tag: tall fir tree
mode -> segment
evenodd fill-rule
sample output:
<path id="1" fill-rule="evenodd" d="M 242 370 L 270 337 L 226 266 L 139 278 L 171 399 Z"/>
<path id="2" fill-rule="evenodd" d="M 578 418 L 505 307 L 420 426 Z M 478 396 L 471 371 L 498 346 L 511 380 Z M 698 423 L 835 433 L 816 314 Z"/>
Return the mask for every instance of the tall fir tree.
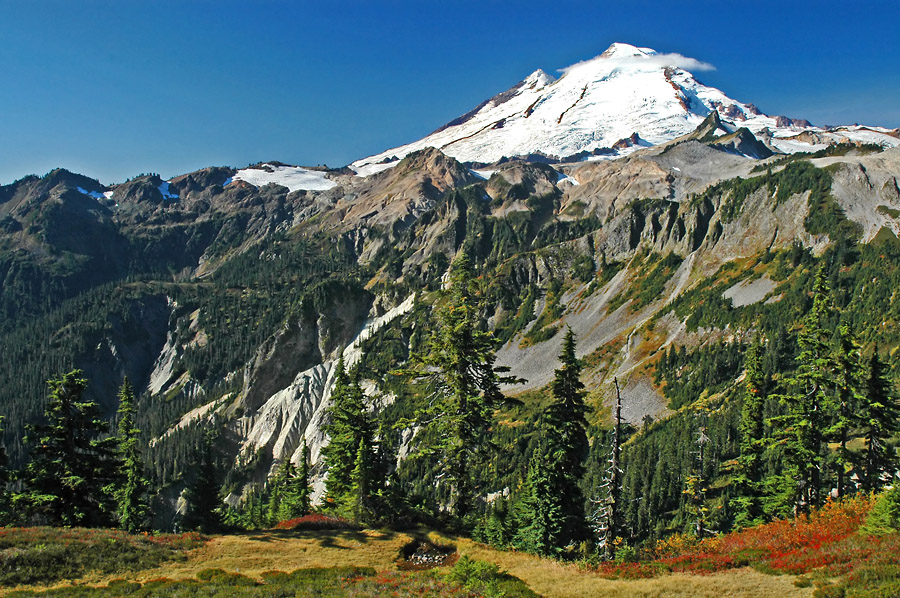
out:
<path id="1" fill-rule="evenodd" d="M 281 463 L 275 475 L 269 480 L 268 497 L 266 504 L 266 521 L 270 526 L 291 518 L 286 516 L 287 504 L 289 500 L 288 494 L 293 478 L 296 474 L 295 469 L 290 459 L 284 459 Z"/>
<path id="2" fill-rule="evenodd" d="M 326 482 L 326 495 L 329 502 L 340 505 L 345 502 L 352 488 L 352 475 L 357 460 L 359 447 L 361 442 L 371 454 L 374 450 L 374 426 L 371 418 L 366 409 L 365 396 L 357 380 L 348 374 L 342 357 L 338 363 L 331 397 L 332 404 L 328 411 L 329 417 L 325 430 L 329 437 L 329 442 L 322 450 L 325 468 L 327 472 Z"/>
<path id="3" fill-rule="evenodd" d="M 750 346 L 745 355 L 745 387 L 738 430 L 740 437 L 740 452 L 733 481 L 734 496 L 731 500 L 731 507 L 734 513 L 734 525 L 738 528 L 750 527 L 763 521 L 763 512 L 761 501 L 763 470 L 763 456 L 768 440 L 765 435 L 764 413 L 766 400 L 771 389 L 771 381 L 764 369 L 763 357 L 764 347 L 758 337 Z"/>
<path id="4" fill-rule="evenodd" d="M 828 423 L 826 411 L 833 382 L 832 378 L 833 360 L 830 344 L 830 334 L 827 326 L 833 315 L 830 291 L 824 268 L 820 268 L 815 277 L 812 307 L 802 321 L 798 336 L 799 353 L 795 372 L 787 383 L 787 392 L 779 397 L 787 413 L 770 419 L 784 454 L 784 466 L 782 474 L 770 482 L 771 494 L 768 498 L 768 508 L 773 516 L 806 513 L 821 502 L 825 443 L 824 432 Z"/>
<path id="5" fill-rule="evenodd" d="M 312 493 L 309 451 L 305 435 L 301 447 L 301 461 L 296 475 L 292 481 L 292 487 L 290 492 L 292 499 L 290 518 L 299 517 L 309 514 L 311 510 L 311 495 Z"/>
<path id="6" fill-rule="evenodd" d="M 696 431 L 694 456 L 690 471 L 685 480 L 685 488 L 682 492 L 686 500 L 685 509 L 690 519 L 689 523 L 695 536 L 702 539 L 709 533 L 709 508 L 707 504 L 708 481 L 704 471 L 706 455 L 706 445 L 711 441 L 707 433 L 707 413 L 705 409 L 701 408 L 698 414 L 699 420 Z"/>
<path id="7" fill-rule="evenodd" d="M 149 483 L 145 476 L 139 445 L 140 430 L 136 428 L 134 417 L 134 393 L 130 383 L 126 377 L 119 391 L 117 450 L 119 465 L 119 472 L 114 491 L 117 507 L 118 526 L 130 532 L 136 532 L 147 528 L 149 524 L 150 508 L 148 497 Z"/>
<path id="8" fill-rule="evenodd" d="M 82 397 L 87 384 L 81 370 L 73 370 L 58 378 L 49 380 L 50 394 L 45 413 L 46 424 L 26 426 L 26 443 L 31 446 L 31 456 L 24 473 L 24 492 L 18 499 L 33 513 L 50 525 L 94 527 L 108 525 L 111 521 L 115 508 L 109 488 L 114 479 L 115 470 L 114 447 L 115 438 L 100 438 L 108 429 L 107 422 L 102 419 L 97 404 Z"/>
<path id="9" fill-rule="evenodd" d="M 865 388 L 859 409 L 860 431 L 865 441 L 860 467 L 862 489 L 869 492 L 877 491 L 891 483 L 892 473 L 898 466 L 896 451 L 889 443 L 890 438 L 900 429 L 900 407 L 893 386 L 887 377 L 886 366 L 879 356 L 877 345 L 868 361 L 868 365 L 865 377 Z"/>
<path id="10" fill-rule="evenodd" d="M 587 392 L 580 378 L 582 367 L 576 356 L 576 338 L 571 328 L 567 328 L 559 358 L 561 366 L 555 370 L 554 379 L 551 385 L 553 400 L 544 413 L 544 434 L 553 462 L 559 465 L 558 475 L 554 479 L 556 485 L 552 490 L 561 497 L 563 516 L 562 534 L 556 540 L 559 547 L 586 540 L 588 536 L 584 505 L 584 499 L 580 485 L 585 469 L 584 462 L 588 452 L 587 419 L 588 408 L 584 401 Z"/>
<path id="11" fill-rule="evenodd" d="M 557 556 L 561 549 L 560 539 L 564 536 L 566 519 L 563 498 L 558 492 L 561 463 L 558 461 L 560 454 L 549 449 L 545 442 L 541 442 L 532 455 L 522 495 L 516 506 L 516 519 L 519 525 L 513 539 L 514 545 L 521 550 L 545 556 Z"/>
<path id="12" fill-rule="evenodd" d="M 832 377 L 833 391 L 826 406 L 830 422 L 825 431 L 825 440 L 836 445 L 836 449 L 828 454 L 828 461 L 834 473 L 834 485 L 838 497 L 844 496 L 853 490 L 849 475 L 855 462 L 855 456 L 848 446 L 851 436 L 859 424 L 859 410 L 864 400 L 862 394 L 865 378 L 859 347 L 847 324 L 841 324 L 838 328 L 832 359 Z"/>
<path id="13" fill-rule="evenodd" d="M 595 532 L 598 537 L 598 546 L 602 557 L 608 560 L 614 558 L 617 544 L 621 538 L 622 520 L 622 503 L 621 499 L 623 471 L 622 466 L 623 419 L 622 414 L 622 398 L 618 378 L 614 378 L 616 400 L 613 416 L 613 426 L 610 432 L 610 454 L 607 468 L 601 488 L 605 495 L 593 501 L 597 506 L 591 518 Z"/>
<path id="14" fill-rule="evenodd" d="M 187 510 L 181 522 L 182 529 L 194 530 L 206 533 L 212 533 L 220 530 L 222 526 L 222 520 L 219 476 L 215 458 L 215 448 L 218 435 L 214 430 L 207 430 L 204 434 L 199 446 L 195 450 L 191 470 L 194 475 L 185 489 L 184 496 L 187 502 Z"/>
<path id="15" fill-rule="evenodd" d="M 350 487 L 344 499 L 344 509 L 356 523 L 362 523 L 370 521 L 373 515 L 372 500 L 372 492 L 374 484 L 373 469 L 373 454 L 370 446 L 367 446 L 364 439 L 360 439 L 350 480 Z"/>
<path id="16" fill-rule="evenodd" d="M 307 444 L 304 436 L 301 448 L 301 462 L 299 468 L 295 467 L 290 459 L 285 459 L 280 465 L 276 474 L 271 480 L 269 486 L 269 495 L 266 505 L 266 518 L 269 525 L 303 516 L 310 512 L 310 497 L 311 491 L 309 478 L 310 470 Z"/>
<path id="17" fill-rule="evenodd" d="M 484 324 L 479 294 L 471 263 L 466 253 L 462 253 L 451 265 L 449 288 L 436 312 L 437 328 L 428 340 L 425 354 L 418 356 L 418 376 L 430 381 L 435 397 L 426 408 L 418 411 L 416 417 L 418 424 L 432 431 L 430 435 L 420 433 L 420 437 L 432 439 L 420 454 L 437 456 L 439 475 L 450 484 L 450 513 L 462 522 L 472 511 L 479 482 L 475 473 L 493 447 L 489 432 L 494 422 L 494 411 L 506 401 L 500 390 L 500 383 L 516 383 L 517 379 L 503 375 L 508 369 L 495 366 L 497 341 Z"/>

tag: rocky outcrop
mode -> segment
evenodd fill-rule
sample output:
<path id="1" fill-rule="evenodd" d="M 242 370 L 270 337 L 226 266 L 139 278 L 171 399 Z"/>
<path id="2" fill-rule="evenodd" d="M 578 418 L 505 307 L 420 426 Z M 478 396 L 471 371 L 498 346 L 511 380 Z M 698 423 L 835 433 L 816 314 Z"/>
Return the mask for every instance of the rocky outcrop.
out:
<path id="1" fill-rule="evenodd" d="M 238 404 L 243 411 L 252 413 L 258 410 L 268 398 L 280 390 L 290 385 L 300 373 L 309 370 L 322 361 L 322 354 L 319 349 L 318 329 L 314 318 L 291 316 L 280 331 L 265 341 L 259 349 L 253 362 L 245 367 L 243 390 Z"/>
<path id="2" fill-rule="evenodd" d="M 270 382 L 264 391 L 254 391 L 253 397 L 264 398 L 264 402 L 255 406 L 244 401 L 242 415 L 235 423 L 235 430 L 242 441 L 237 460 L 262 453 L 266 456 L 260 463 L 265 468 L 257 473 L 263 478 L 283 459 L 290 459 L 297 464 L 302 457 L 300 451 L 305 437 L 313 465 L 318 465 L 321 449 L 328 441 L 324 429 L 337 360 L 342 356 L 347 368 L 356 364 L 361 356 L 360 345 L 375 332 L 412 309 L 414 305 L 414 296 L 410 296 L 403 302 L 379 316 L 373 316 L 364 322 L 338 353 L 327 356 L 323 361 L 301 371 L 284 384 L 284 372 L 278 377 L 282 382 Z M 316 498 L 320 495 L 323 488 L 319 471 Z M 285 348 L 289 342 L 280 340 L 285 336 L 281 334 L 273 347 L 281 341 Z M 293 363 L 282 356 L 278 364 Z M 276 361 L 274 353 L 269 361 Z"/>

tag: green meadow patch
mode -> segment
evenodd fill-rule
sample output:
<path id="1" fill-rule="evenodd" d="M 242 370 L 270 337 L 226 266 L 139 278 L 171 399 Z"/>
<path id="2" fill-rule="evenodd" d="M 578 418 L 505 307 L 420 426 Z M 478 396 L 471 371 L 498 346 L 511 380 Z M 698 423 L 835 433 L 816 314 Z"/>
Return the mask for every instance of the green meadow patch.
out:
<path id="1" fill-rule="evenodd" d="M 36 527 L 32 528 L 0 528 L 0 587 L 40 583 L 52 583 L 60 580 L 77 578 L 93 572 L 105 574 L 134 571 L 155 567 L 166 561 L 183 559 L 185 551 L 201 546 L 206 538 L 195 533 L 175 534 L 130 534 L 119 530 Z"/>

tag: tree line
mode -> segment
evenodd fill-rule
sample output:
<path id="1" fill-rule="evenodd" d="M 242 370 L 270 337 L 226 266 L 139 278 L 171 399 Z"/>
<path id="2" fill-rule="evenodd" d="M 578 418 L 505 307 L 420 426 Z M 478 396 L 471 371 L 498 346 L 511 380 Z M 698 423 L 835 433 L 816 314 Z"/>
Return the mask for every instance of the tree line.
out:
<path id="1" fill-rule="evenodd" d="M 763 359 L 767 339 L 758 337 L 746 352 L 743 402 L 739 420 L 740 448 L 734 475 L 735 526 L 745 527 L 768 519 L 806 513 L 830 497 L 838 498 L 859 492 L 876 492 L 891 484 L 898 462 L 891 440 L 900 427 L 900 407 L 876 345 L 866 358 L 850 326 L 841 322 L 823 269 L 819 269 L 814 282 L 812 307 L 800 323 L 796 341 L 798 349 L 793 371 L 783 376 L 775 374 Z"/>

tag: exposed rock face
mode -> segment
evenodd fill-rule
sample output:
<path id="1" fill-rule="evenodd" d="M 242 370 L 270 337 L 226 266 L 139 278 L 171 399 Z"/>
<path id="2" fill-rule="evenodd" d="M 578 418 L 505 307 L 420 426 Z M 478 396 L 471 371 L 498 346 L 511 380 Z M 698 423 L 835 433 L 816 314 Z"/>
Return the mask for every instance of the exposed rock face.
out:
<path id="1" fill-rule="evenodd" d="M 352 187 L 353 193 L 346 195 L 337 202 L 337 213 L 343 214 L 339 226 L 344 230 L 357 228 L 362 225 L 379 227 L 391 234 L 399 232 L 433 206 L 440 196 L 449 189 L 476 182 L 476 177 L 457 161 L 432 148 L 427 149 L 411 154 L 399 162 L 397 166 L 371 177 L 364 187 Z"/>
<path id="2" fill-rule="evenodd" d="M 836 170 L 833 176 L 832 192 L 849 219 L 863 226 L 863 240 L 867 242 L 874 238 L 883 227 L 891 231 L 896 235 L 900 235 L 900 223 L 897 218 L 891 215 L 894 210 L 900 209 L 900 190 L 898 190 L 898 178 L 900 178 L 900 149 L 895 149 L 869 156 L 820 159 L 816 161 L 820 166 L 835 165 Z"/>
<path id="3" fill-rule="evenodd" d="M 242 439 L 238 460 L 263 452 L 265 458 L 262 462 L 264 469 L 258 472 L 263 477 L 283 459 L 291 459 L 296 465 L 301 459 L 302 439 L 306 439 L 311 461 L 314 466 L 319 464 L 321 448 L 328 442 L 323 428 L 334 382 L 335 368 L 339 357 L 343 356 L 346 367 L 351 368 L 361 358 L 360 345 L 379 329 L 411 310 L 414 305 L 414 296 L 410 296 L 402 303 L 380 316 L 370 318 L 359 326 L 358 333 L 341 344 L 342 349 L 338 353 L 329 355 L 321 362 L 299 372 L 291 379 L 285 379 L 286 371 L 282 371 L 267 382 L 262 390 L 257 390 L 252 384 L 246 387 L 242 401 L 243 415 L 237 422 L 236 431 Z M 298 363 L 283 354 L 279 360 L 277 353 L 290 351 L 291 346 L 304 336 L 301 331 L 283 333 L 266 343 L 270 348 L 266 355 L 268 363 L 253 373 L 261 375 L 260 369 L 271 369 L 285 362 L 292 365 Z M 314 498 L 319 498 L 324 488 L 320 471 L 315 486 Z"/>
<path id="4" fill-rule="evenodd" d="M 95 396 L 101 397 L 101 406 L 108 412 L 114 411 L 117 406 L 116 398 L 122 380 L 127 376 L 134 386 L 139 389 L 146 387 L 154 362 L 164 345 L 170 312 L 165 296 L 151 296 L 130 302 L 125 318 L 114 317 L 108 318 L 106 334 L 97 341 L 96 348 L 91 355 L 78 361 L 76 365 L 85 372 Z"/>
<path id="5" fill-rule="evenodd" d="M 267 339 L 258 351 L 254 362 L 245 368 L 244 379 L 244 386 L 239 405 L 247 412 L 256 412 L 268 398 L 278 391 L 288 386 L 300 373 L 309 370 L 322 361 L 322 355 L 319 349 L 316 322 L 311 318 L 300 319 L 291 317 L 276 335 Z"/>

